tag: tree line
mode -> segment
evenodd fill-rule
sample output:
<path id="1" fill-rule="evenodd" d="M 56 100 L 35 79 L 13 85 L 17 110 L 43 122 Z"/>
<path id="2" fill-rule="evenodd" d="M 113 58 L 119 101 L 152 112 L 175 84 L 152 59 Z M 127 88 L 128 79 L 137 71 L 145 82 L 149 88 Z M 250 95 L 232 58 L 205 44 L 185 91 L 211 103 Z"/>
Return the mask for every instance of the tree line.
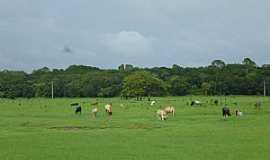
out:
<path id="1" fill-rule="evenodd" d="M 259 66 L 249 58 L 245 58 L 242 63 L 236 64 L 226 64 L 221 60 L 214 60 L 210 65 L 202 67 L 185 67 L 175 64 L 171 67 L 164 67 L 142 68 L 135 67 L 131 64 L 121 65 L 116 69 L 101 69 L 96 67 L 79 65 L 72 65 L 65 69 L 50 69 L 46 67 L 35 70 L 31 73 L 27 73 L 22 71 L 14 71 L 4 70 L 0 71 L 0 97 L 5 98 L 28 97 L 26 98 L 37 97 L 51 97 L 52 83 L 55 97 L 111 97 L 120 96 L 124 98 L 136 97 L 138 100 L 144 97 L 161 96 L 208 95 L 264 95 L 264 84 L 266 84 L 266 90 L 270 91 L 270 65 L 266 64 Z"/>

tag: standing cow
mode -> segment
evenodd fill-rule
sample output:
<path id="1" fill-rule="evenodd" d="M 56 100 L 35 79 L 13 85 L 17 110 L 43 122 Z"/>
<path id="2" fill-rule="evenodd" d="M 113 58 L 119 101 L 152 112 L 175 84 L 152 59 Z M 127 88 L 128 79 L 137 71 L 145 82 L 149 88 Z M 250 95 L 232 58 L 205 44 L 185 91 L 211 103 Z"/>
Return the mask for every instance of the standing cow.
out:
<path id="1" fill-rule="evenodd" d="M 224 107 L 222 108 L 222 112 L 224 119 L 225 119 L 230 116 L 231 116 L 230 109 L 228 107 Z"/>
<path id="2" fill-rule="evenodd" d="M 110 117 L 112 114 L 112 103 L 105 105 L 105 108 L 106 114 L 107 112 Z"/>
<path id="3" fill-rule="evenodd" d="M 80 114 L 81 116 L 82 109 L 80 105 L 79 105 L 77 106 L 76 106 L 75 110 L 75 114 L 81 113 Z"/>
<path id="4" fill-rule="evenodd" d="M 96 107 L 95 106 L 92 110 L 92 114 L 95 119 L 96 117 L 98 112 L 98 108 Z"/>
<path id="5" fill-rule="evenodd" d="M 82 110 L 82 108 L 79 103 L 74 103 L 70 104 L 72 106 L 70 107 L 75 107 L 75 114 L 81 113 L 79 114 L 81 114 Z"/>
<path id="6" fill-rule="evenodd" d="M 239 116 L 243 116 L 243 112 L 241 112 L 238 108 L 235 112 L 236 116 L 238 117 Z"/>

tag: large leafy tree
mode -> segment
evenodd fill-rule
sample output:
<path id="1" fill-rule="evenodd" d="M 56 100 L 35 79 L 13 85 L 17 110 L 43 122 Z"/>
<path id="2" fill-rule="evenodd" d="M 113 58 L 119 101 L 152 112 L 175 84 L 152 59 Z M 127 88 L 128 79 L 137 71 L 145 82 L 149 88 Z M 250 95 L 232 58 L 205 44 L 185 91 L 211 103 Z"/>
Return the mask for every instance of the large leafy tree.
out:
<path id="1" fill-rule="evenodd" d="M 138 71 L 128 76 L 124 79 L 123 86 L 122 95 L 126 97 L 136 97 L 137 99 L 138 100 L 145 96 L 160 96 L 166 94 L 166 86 L 164 82 L 160 79 L 154 75 L 149 72 L 143 71 Z"/>
<path id="2" fill-rule="evenodd" d="M 252 60 L 249 58 L 244 58 L 244 61 L 243 59 L 242 64 L 250 66 L 256 67 L 256 63 Z"/>
<path id="3" fill-rule="evenodd" d="M 225 65 L 226 65 L 224 61 L 220 60 L 214 60 L 211 64 L 211 66 L 221 69 L 225 67 Z"/>

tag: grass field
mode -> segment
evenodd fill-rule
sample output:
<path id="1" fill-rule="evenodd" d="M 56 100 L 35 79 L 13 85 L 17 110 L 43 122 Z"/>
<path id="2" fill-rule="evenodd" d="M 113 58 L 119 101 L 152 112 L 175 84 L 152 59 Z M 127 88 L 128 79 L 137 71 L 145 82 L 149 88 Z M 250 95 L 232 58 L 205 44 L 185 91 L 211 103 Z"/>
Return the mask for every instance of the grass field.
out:
<path id="1" fill-rule="evenodd" d="M 226 102 L 230 107 L 232 112 L 235 108 L 239 108 L 244 112 L 244 117 L 237 117 L 233 116 L 224 121 L 221 115 L 221 109 L 224 105 L 225 101 L 225 97 L 216 97 L 222 104 L 216 106 L 205 103 L 214 97 L 199 97 L 191 96 L 189 97 L 177 97 L 155 98 L 157 102 L 156 106 L 150 106 L 148 101 L 122 100 L 118 98 L 108 99 L 98 99 L 99 103 L 99 111 L 98 116 L 95 120 L 90 114 L 90 103 L 94 99 L 18 99 L 14 100 L 0 99 L 0 160 L 95 160 L 156 160 L 160 159 L 165 160 L 170 159 L 199 160 L 270 160 L 270 98 L 257 97 L 235 96 L 227 97 Z M 154 115 L 159 106 L 172 105 L 176 107 L 176 113 L 175 117 L 170 117 L 165 121 L 161 121 Z M 69 105 L 75 102 L 81 102 L 83 109 L 82 116 L 74 114 L 74 109 Z M 110 102 L 113 104 L 113 116 L 109 120 L 104 111 L 104 105 Z M 198 99 L 206 104 L 198 107 L 191 107 L 186 104 L 192 99 Z M 262 110 L 256 110 L 253 105 L 257 101 L 263 101 Z M 237 101 L 237 105 L 233 104 Z"/>

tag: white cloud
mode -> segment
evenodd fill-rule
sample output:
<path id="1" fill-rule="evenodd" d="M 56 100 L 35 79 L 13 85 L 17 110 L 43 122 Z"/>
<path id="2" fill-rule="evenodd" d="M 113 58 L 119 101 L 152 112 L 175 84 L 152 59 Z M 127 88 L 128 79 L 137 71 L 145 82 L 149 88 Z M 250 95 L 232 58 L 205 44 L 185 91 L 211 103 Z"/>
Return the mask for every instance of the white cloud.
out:
<path id="1" fill-rule="evenodd" d="M 153 43 L 155 39 L 151 37 L 147 37 L 135 31 L 122 31 L 118 33 L 111 33 L 103 34 L 100 36 L 100 40 L 103 46 L 104 45 L 109 51 L 122 55 L 120 56 L 130 57 L 143 56 L 151 54 L 153 51 Z"/>

